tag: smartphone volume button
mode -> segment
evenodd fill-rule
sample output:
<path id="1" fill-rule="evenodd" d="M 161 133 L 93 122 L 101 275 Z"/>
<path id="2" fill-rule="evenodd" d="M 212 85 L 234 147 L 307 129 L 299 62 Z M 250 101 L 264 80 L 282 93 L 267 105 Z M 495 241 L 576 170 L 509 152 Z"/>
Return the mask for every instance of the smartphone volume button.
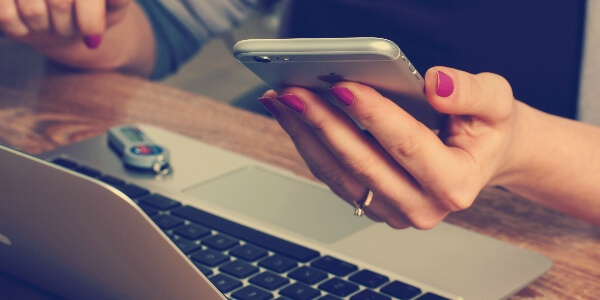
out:
<path id="1" fill-rule="evenodd" d="M 409 60 L 408 62 L 408 65 L 409 69 L 413 75 L 418 79 L 416 80 L 420 80 L 420 78 L 419 74 L 416 69 Z"/>
<path id="2" fill-rule="evenodd" d="M 409 62 L 408 61 L 408 66 L 410 71 L 414 74 L 416 74 L 417 71 L 416 70 L 414 66 Z"/>

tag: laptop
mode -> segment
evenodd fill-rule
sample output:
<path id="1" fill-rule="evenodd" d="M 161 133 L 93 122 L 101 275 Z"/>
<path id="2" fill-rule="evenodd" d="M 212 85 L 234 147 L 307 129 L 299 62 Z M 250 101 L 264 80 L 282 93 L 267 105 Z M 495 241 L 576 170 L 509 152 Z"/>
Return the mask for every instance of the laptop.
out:
<path id="1" fill-rule="evenodd" d="M 108 146 L 106 134 L 33 157 L 6 147 L 0 147 L 0 271 L 22 279 L 62 297 L 72 299 L 201 299 L 205 300 L 320 299 L 384 300 L 389 299 L 504 299 L 524 288 L 551 267 L 551 260 L 539 254 L 444 222 L 431 230 L 394 230 L 385 225 L 354 216 L 354 208 L 339 199 L 325 186 L 270 165 L 154 126 L 138 125 L 154 142 L 170 149 L 172 172 L 162 176 L 126 168 L 115 151 Z"/>

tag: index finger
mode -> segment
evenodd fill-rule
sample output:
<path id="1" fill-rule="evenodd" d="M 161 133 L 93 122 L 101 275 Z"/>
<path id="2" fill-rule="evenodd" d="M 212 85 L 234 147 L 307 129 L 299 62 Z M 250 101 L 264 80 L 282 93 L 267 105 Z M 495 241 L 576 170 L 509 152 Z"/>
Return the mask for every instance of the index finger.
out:
<path id="1" fill-rule="evenodd" d="M 448 187 L 450 180 L 445 180 L 452 174 L 456 173 L 457 161 L 456 153 L 446 146 L 435 133 L 390 100 L 384 97 L 372 88 L 360 84 L 349 82 L 337 83 L 330 93 L 342 103 L 341 107 L 374 136 L 381 145 L 403 168 L 409 172 L 424 189 L 435 193 Z"/>
<path id="2" fill-rule="evenodd" d="M 106 0 L 76 0 L 75 5 L 75 13 L 78 27 L 81 33 L 86 36 L 91 36 L 100 35 L 104 32 L 106 25 Z"/>
<path id="3" fill-rule="evenodd" d="M 282 90 L 280 96 L 276 98 L 281 106 L 282 115 L 276 118 L 296 143 L 307 135 L 316 135 L 323 145 L 333 154 L 333 158 L 312 156 L 319 166 L 331 165 L 331 160 L 335 161 L 344 172 L 358 179 L 363 194 L 365 185 L 379 196 L 382 201 L 371 209 L 394 228 L 405 226 L 398 223 L 392 223 L 400 220 L 406 220 L 416 227 L 421 229 L 430 228 L 447 215 L 448 211 L 439 206 L 423 195 L 422 187 L 380 144 L 375 142 L 366 134 L 345 114 L 332 104 L 313 93 L 301 88 L 293 87 Z M 319 178 L 323 180 L 333 189 L 352 191 L 353 187 L 340 180 L 340 176 L 327 171 L 328 175 Z M 310 126 L 310 132 L 296 132 L 290 131 L 286 123 L 297 120 L 302 121 Z M 299 149 L 310 150 L 310 146 L 304 148 L 306 144 L 297 143 Z M 357 85 L 357 90 L 361 87 L 371 89 L 365 86 Z M 346 199 L 357 199 L 354 195 Z M 385 116 L 386 108 L 382 116 L 387 118 L 391 116 Z M 355 102 L 365 102 L 359 99 Z M 285 110 L 284 105 L 289 109 Z"/>

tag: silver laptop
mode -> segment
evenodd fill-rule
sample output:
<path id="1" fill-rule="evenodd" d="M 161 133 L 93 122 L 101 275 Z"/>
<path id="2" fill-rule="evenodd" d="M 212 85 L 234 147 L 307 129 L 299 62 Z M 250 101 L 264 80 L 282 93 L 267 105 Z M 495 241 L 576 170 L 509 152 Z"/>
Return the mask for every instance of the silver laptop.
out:
<path id="1" fill-rule="evenodd" d="M 72 299 L 246 299 L 250 300 L 273 299 L 370 299 L 503 299 L 519 291 L 549 269 L 552 261 L 542 255 L 445 223 L 427 231 L 393 229 L 353 215 L 353 208 L 339 199 L 324 186 L 269 165 L 153 126 L 140 125 L 141 129 L 156 142 L 170 149 L 172 172 L 164 177 L 125 168 L 118 155 L 108 146 L 106 135 L 50 151 L 37 158 L 0 146 L 0 270 L 61 296 Z"/>

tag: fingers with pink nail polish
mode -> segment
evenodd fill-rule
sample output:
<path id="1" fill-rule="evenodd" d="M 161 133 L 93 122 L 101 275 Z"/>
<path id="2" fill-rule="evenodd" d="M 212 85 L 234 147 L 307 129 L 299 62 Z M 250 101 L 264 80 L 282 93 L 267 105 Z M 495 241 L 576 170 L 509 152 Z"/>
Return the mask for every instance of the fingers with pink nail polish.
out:
<path id="1" fill-rule="evenodd" d="M 96 49 L 100 46 L 102 39 L 102 35 L 89 35 L 84 37 L 84 42 L 87 48 L 92 49 Z"/>
<path id="2" fill-rule="evenodd" d="M 296 95 L 290 94 L 285 94 L 276 98 L 278 101 L 287 107 L 297 112 L 298 113 L 302 113 L 304 110 L 304 104 Z"/>
<path id="3" fill-rule="evenodd" d="M 279 118 L 281 114 L 279 110 L 273 103 L 271 98 L 265 97 L 261 97 L 263 98 L 259 98 L 258 100 L 266 110 L 274 116 L 274 117 Z"/>
<path id="4" fill-rule="evenodd" d="M 329 90 L 330 94 L 341 103 L 346 106 L 351 106 L 354 102 L 354 96 L 350 90 L 344 87 L 334 87 L 330 89 Z"/>
<path id="5" fill-rule="evenodd" d="M 453 93 L 454 87 L 454 85 L 451 77 L 450 77 L 445 73 L 441 71 L 437 71 L 437 95 L 444 98 L 449 96 Z"/>
<path id="6" fill-rule="evenodd" d="M 75 0 L 74 10 L 76 25 L 84 36 L 84 44 L 90 49 L 95 49 L 99 47 L 102 40 L 102 34 L 106 27 L 106 4 L 105 0 Z"/>

